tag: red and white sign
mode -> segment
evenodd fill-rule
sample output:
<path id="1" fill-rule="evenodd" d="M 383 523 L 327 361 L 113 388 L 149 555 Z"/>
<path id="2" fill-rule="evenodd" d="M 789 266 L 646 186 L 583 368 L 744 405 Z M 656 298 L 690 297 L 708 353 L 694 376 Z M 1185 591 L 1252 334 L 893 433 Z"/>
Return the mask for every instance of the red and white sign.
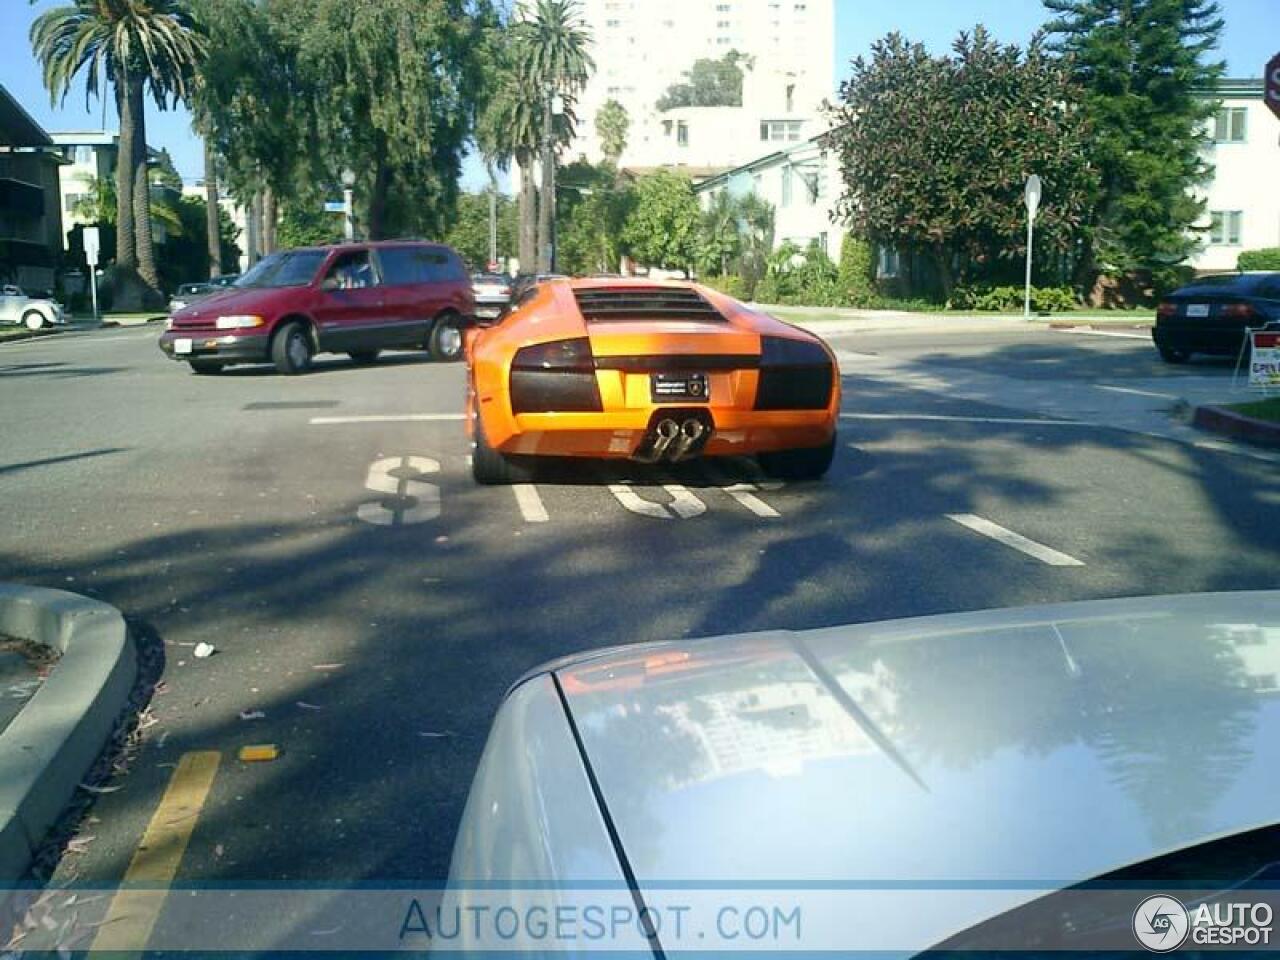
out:
<path id="1" fill-rule="evenodd" d="M 1251 335 L 1252 341 L 1249 382 L 1250 387 L 1267 388 L 1280 387 L 1280 331 L 1253 331 Z"/>
<path id="2" fill-rule="evenodd" d="M 1280 53 L 1277 53 L 1267 64 L 1265 70 L 1265 101 L 1275 115 L 1280 118 Z"/>

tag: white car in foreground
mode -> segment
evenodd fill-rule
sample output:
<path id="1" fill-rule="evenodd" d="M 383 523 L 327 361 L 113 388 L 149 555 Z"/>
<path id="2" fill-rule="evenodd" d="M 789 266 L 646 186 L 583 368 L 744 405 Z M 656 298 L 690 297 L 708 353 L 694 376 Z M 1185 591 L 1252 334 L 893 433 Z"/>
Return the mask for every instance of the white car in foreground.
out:
<path id="1" fill-rule="evenodd" d="M 28 297 L 21 288 L 13 285 L 0 286 L 0 324 L 22 324 L 34 331 L 47 326 L 66 323 L 68 319 L 61 305 L 50 299 Z"/>
<path id="2" fill-rule="evenodd" d="M 1135 950 L 1223 942 L 1221 924 L 1269 922 L 1267 909 L 1208 911 L 1204 905 L 1267 900 L 1276 887 L 1248 888 L 1275 860 L 1280 804 L 1280 591 L 1090 602 L 819 629 L 647 644 L 586 653 L 535 670 L 511 689 L 495 720 L 457 835 L 447 890 L 432 928 L 434 952 L 511 950 L 605 955 L 623 949 L 658 957 L 714 951 L 847 955 L 865 950 L 907 956 L 931 949 Z"/>

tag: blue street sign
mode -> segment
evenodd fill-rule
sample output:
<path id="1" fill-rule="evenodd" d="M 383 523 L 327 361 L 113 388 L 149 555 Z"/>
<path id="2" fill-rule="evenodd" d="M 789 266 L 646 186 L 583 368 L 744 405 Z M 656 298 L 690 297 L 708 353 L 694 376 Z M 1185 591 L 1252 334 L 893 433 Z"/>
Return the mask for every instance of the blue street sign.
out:
<path id="1" fill-rule="evenodd" d="M 344 213 L 346 210 L 346 206 L 344 202 L 340 200 L 338 201 L 326 201 L 324 204 L 324 208 L 325 212 L 334 213 Z"/>

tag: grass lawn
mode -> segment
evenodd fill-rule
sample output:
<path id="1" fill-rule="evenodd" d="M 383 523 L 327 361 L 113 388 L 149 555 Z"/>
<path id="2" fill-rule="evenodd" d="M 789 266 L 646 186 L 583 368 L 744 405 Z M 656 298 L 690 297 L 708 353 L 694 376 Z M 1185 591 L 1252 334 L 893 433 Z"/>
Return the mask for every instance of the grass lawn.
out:
<path id="1" fill-rule="evenodd" d="M 1268 399 L 1240 404 L 1232 405 L 1227 408 L 1243 415 L 1256 419 L 1280 423 L 1280 396 Z"/>

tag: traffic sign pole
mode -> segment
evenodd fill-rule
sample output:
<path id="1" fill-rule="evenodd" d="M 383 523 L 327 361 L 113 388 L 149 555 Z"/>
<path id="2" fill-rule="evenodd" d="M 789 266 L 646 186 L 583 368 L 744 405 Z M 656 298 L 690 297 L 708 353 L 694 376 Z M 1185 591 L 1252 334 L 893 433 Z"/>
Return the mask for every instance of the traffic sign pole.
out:
<path id="1" fill-rule="evenodd" d="M 99 261 L 100 243 L 99 227 L 93 226 L 83 228 L 82 235 L 82 240 L 88 271 L 88 276 L 91 293 L 93 316 L 95 324 L 99 322 L 99 310 L 97 288 L 97 266 Z"/>
<path id="2" fill-rule="evenodd" d="M 1024 192 L 1024 199 L 1027 209 L 1027 244 L 1024 301 L 1024 320 L 1030 321 L 1031 311 L 1031 292 L 1034 222 L 1037 214 L 1042 192 L 1041 179 L 1033 173 L 1027 180 Z"/>

